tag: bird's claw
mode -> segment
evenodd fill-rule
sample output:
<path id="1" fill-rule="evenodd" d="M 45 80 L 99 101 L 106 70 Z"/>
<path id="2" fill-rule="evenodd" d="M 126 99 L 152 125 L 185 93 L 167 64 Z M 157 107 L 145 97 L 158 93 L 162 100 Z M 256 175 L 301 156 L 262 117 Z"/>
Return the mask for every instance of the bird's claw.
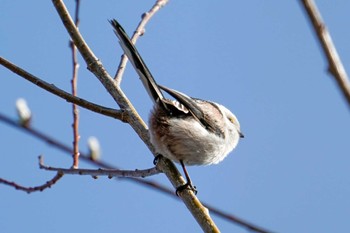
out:
<path id="1" fill-rule="evenodd" d="M 185 190 L 186 189 L 193 191 L 194 194 L 196 195 L 198 191 L 197 192 L 196 186 L 193 186 L 192 183 L 187 182 L 186 184 L 179 186 L 176 190 L 176 195 L 179 196 L 179 193 Z"/>
<path id="2" fill-rule="evenodd" d="M 160 154 L 157 154 L 154 159 L 153 162 L 154 165 L 156 166 L 161 158 L 164 157 Z"/>

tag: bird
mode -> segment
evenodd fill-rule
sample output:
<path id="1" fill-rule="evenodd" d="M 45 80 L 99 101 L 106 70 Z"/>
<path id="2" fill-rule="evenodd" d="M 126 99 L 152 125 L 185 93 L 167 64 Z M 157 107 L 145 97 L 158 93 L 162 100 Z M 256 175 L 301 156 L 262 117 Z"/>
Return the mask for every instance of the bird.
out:
<path id="1" fill-rule="evenodd" d="M 237 118 L 232 112 L 222 105 L 214 102 L 190 97 L 185 94 L 167 87 L 157 84 L 151 73 L 134 45 L 125 31 L 115 18 L 110 21 L 121 47 L 133 66 L 140 78 L 154 105 L 149 117 L 149 129 L 150 141 L 154 147 L 157 154 L 165 157 L 181 165 L 186 178 L 186 183 L 176 188 L 176 194 L 181 191 L 187 188 L 197 193 L 196 187 L 192 183 L 191 179 L 187 171 L 186 166 L 197 165 L 207 165 L 216 164 L 222 161 L 237 145 L 240 139 L 244 137 L 241 131 L 239 122 Z M 166 93 L 174 99 L 165 98 L 163 92 Z"/>

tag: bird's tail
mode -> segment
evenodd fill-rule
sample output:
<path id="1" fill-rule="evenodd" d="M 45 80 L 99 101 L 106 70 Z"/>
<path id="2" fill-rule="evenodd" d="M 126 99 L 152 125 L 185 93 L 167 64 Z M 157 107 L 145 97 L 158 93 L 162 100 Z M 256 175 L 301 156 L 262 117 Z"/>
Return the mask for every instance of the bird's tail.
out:
<path id="1" fill-rule="evenodd" d="M 161 91 L 150 72 L 136 48 L 132 43 L 129 37 L 124 30 L 117 20 L 114 19 L 109 21 L 113 27 L 115 33 L 119 39 L 119 42 L 122 48 L 137 72 L 141 80 L 149 95 L 154 102 L 163 102 L 164 97 Z"/>

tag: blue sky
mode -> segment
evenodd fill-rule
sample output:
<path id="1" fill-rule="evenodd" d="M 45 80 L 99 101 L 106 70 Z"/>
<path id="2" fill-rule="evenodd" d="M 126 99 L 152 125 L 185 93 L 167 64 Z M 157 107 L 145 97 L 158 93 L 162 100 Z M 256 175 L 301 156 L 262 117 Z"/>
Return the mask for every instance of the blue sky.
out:
<path id="1" fill-rule="evenodd" d="M 189 167 L 189 172 L 199 191 L 199 199 L 242 218 L 276 232 L 343 232 L 349 228 L 350 202 L 349 109 L 333 79 L 327 72 L 327 64 L 299 1 L 227 1 L 172 1 L 156 15 L 146 27 L 146 34 L 138 41 L 137 46 L 154 76 L 159 83 L 196 97 L 221 103 L 233 111 L 240 121 L 245 137 L 234 151 L 219 165 L 203 167 Z M 41 193 L 28 194 L 0 184 L 0 230 L 4 232 L 145 232 L 200 232 L 200 228 L 182 203 L 160 193 L 126 181 L 113 181 L 102 177 L 94 181 L 89 177 L 65 176 L 58 184 Z M 0 16 L 0 54 L 19 66 L 66 91 L 70 91 L 71 59 L 67 34 L 51 2 L 47 1 L 3 1 Z M 82 1 L 80 31 L 90 46 L 110 73 L 114 74 L 122 52 L 107 19 L 116 18 L 129 34 L 133 32 L 142 14 L 153 5 L 153 1 L 130 1 Z M 0 72 L 0 112 L 16 118 L 15 102 L 20 96 L 26 99 L 33 113 L 33 127 L 51 135 L 70 145 L 72 140 L 72 119 L 71 106 L 63 100 L 40 89 L 1 67 Z M 38 170 L 37 155 L 44 154 L 46 164 L 53 166 L 71 167 L 71 159 L 65 154 L 0 122 L 1 153 L 0 176 L 24 185 L 35 186 L 48 180 L 54 173 Z M 94 136 L 100 140 L 104 161 L 128 169 L 152 167 L 153 157 L 130 127 L 118 121 L 81 109 L 80 135 L 81 139 L 80 147 L 85 152 L 87 137 Z M 349 2 L 344 0 L 333 2 L 322 0 L 317 3 L 345 66 L 349 72 L 350 56 Z M 106 106 L 118 108 L 80 58 L 79 83 L 78 96 Z M 123 89 L 141 115 L 146 120 L 152 105 L 134 70 L 128 65 L 122 84 Z M 213 217 L 222 232 L 248 232 L 224 220 Z M 162 174 L 151 179 L 170 187 L 168 180 Z M 72 12 L 74 0 L 67 5 Z M 82 169 L 91 165 L 81 162 Z"/>

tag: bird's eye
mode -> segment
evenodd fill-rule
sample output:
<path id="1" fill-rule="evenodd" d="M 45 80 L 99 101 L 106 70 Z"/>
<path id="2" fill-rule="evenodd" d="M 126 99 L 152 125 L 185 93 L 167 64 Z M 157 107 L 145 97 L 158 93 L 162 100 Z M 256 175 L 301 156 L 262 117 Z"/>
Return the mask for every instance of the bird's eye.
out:
<path id="1" fill-rule="evenodd" d="M 236 124 L 236 120 L 232 117 L 227 117 L 230 122 L 234 124 Z"/>

